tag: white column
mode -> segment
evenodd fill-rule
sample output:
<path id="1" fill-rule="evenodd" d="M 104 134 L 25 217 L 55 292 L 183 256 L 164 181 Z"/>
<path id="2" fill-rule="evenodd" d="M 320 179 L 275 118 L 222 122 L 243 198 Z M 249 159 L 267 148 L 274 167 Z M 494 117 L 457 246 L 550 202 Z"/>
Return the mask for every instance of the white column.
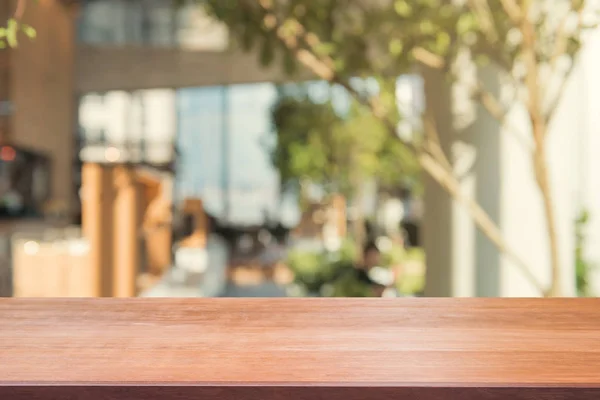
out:
<path id="1" fill-rule="evenodd" d="M 600 114 L 598 106 L 600 102 L 600 51 L 600 30 L 590 35 L 581 52 L 578 70 L 574 73 L 573 94 L 572 99 L 567 99 L 566 103 L 574 102 L 579 106 L 578 121 L 566 131 L 564 135 L 571 136 L 574 143 L 579 149 L 576 167 L 577 171 L 578 193 L 578 213 L 585 209 L 589 212 L 590 219 L 585 233 L 586 247 L 584 257 L 594 268 L 591 272 L 591 291 L 594 296 L 600 296 L 600 239 L 600 179 L 598 175 L 600 168 L 600 158 L 598 154 L 600 147 Z M 579 136 L 574 134 L 575 130 L 580 132 Z"/>
<path id="2" fill-rule="evenodd" d="M 427 269 L 425 296 L 442 296 L 469 297 L 474 295 L 475 264 L 474 231 L 472 224 L 461 207 L 454 203 L 448 194 L 429 176 L 424 176 L 425 184 L 425 212 L 423 218 L 423 245 L 426 253 Z M 469 164 L 468 151 L 454 157 L 450 156 L 453 144 L 459 141 L 458 131 L 455 126 L 455 118 L 453 114 L 454 95 L 442 76 L 434 71 L 424 70 L 424 87 L 427 105 L 434 113 L 443 149 L 455 165 L 455 169 L 462 175 L 462 189 L 473 195 L 473 179 Z"/>

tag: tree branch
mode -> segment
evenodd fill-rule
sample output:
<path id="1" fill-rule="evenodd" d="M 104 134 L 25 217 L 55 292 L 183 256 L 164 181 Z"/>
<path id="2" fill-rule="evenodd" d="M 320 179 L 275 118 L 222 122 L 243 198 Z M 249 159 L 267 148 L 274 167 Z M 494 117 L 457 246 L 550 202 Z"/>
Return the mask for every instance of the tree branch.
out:
<path id="1" fill-rule="evenodd" d="M 505 123 L 508 112 L 501 104 L 499 100 L 488 91 L 486 90 L 482 81 L 477 79 L 472 89 L 471 96 L 473 99 L 478 101 L 490 115 L 500 123 Z M 442 70 L 446 68 L 445 60 L 438 56 L 422 48 L 416 48 L 415 52 L 420 56 L 416 59 L 421 62 L 426 66 L 435 69 Z M 508 126 L 509 131 L 513 133 L 525 150 L 531 153 L 532 149 L 530 145 L 523 141 L 522 131 L 513 125 Z"/>
<path id="2" fill-rule="evenodd" d="M 561 81 L 557 91 L 551 102 L 548 107 L 543 113 L 544 123 L 547 127 L 549 125 L 559 105 L 568 83 L 571 75 L 575 66 L 575 59 L 573 59 L 568 69 L 565 73 Z"/>
<path id="3" fill-rule="evenodd" d="M 443 150 L 437 128 L 435 124 L 435 120 L 430 111 L 427 108 L 423 116 L 423 124 L 426 140 L 426 147 L 434 158 L 444 167 L 447 172 L 451 173 L 454 171 L 450 161 Z"/>
<path id="4" fill-rule="evenodd" d="M 566 25 L 569 18 L 572 14 L 569 12 L 567 12 L 559 24 L 555 38 L 555 45 L 552 52 L 550 59 L 550 64 L 553 71 L 555 70 L 556 64 L 559 58 L 567 52 L 569 35 L 566 29 Z M 578 20 L 577 25 L 575 31 L 575 35 L 579 35 L 581 32 L 583 24 L 583 11 L 584 7 L 581 7 L 577 12 L 577 16 Z"/>
<path id="5" fill-rule="evenodd" d="M 541 113 L 541 99 L 539 83 L 539 69 L 538 60 L 536 54 L 536 38 L 535 27 L 527 18 L 523 18 L 520 28 L 523 38 L 522 52 L 527 70 L 525 78 L 525 82 L 528 92 L 528 97 L 527 108 L 534 128 L 533 131 L 536 147 L 540 147 L 543 142 L 543 135 L 545 132 L 544 122 Z"/>
<path id="6" fill-rule="evenodd" d="M 479 21 L 479 24 L 485 37 L 487 41 L 493 44 L 497 43 L 499 39 L 499 36 L 494 23 L 491 11 L 488 4 L 487 0 L 468 0 L 468 4 L 471 9 L 473 13 Z"/>
<path id="7" fill-rule="evenodd" d="M 17 0 L 17 4 L 13 18 L 17 20 L 21 20 L 24 14 L 26 7 L 27 0 Z"/>
<path id="8" fill-rule="evenodd" d="M 445 60 L 441 57 L 421 47 L 417 47 L 411 52 L 416 61 L 424 65 L 434 69 L 443 69 L 446 65 Z"/>
<path id="9" fill-rule="evenodd" d="M 515 0 L 500 0 L 501 5 L 513 24 L 519 25 L 523 16 L 524 12 Z"/>
<path id="10" fill-rule="evenodd" d="M 560 84 L 556 93 L 550 104 L 544 113 L 544 121 L 546 125 L 549 125 L 562 98 L 572 72 L 575 66 L 575 58 L 571 58 L 571 63 L 568 69 L 564 74 Z M 567 52 L 568 35 L 565 31 L 564 24 L 565 26 L 568 15 L 562 19 L 557 36 L 555 46 L 550 63 L 551 71 L 555 72 L 558 59 Z M 578 11 L 578 21 L 575 35 L 578 36 L 581 34 L 583 27 L 583 6 Z"/>
<path id="11" fill-rule="evenodd" d="M 475 99 L 481 104 L 488 113 L 491 116 L 501 124 L 506 124 L 506 119 L 509 110 L 503 107 L 498 99 L 487 90 L 484 87 L 482 81 L 477 81 L 473 89 L 472 96 Z M 529 154 L 532 154 L 533 150 L 532 146 L 524 141 L 523 132 L 517 127 L 512 124 L 506 126 L 510 132 L 512 132 L 515 137 Z"/>
<path id="12" fill-rule="evenodd" d="M 477 202 L 468 196 L 464 195 L 460 189 L 460 184 L 452 172 L 446 167 L 450 165 L 441 148 L 430 153 L 410 142 L 402 140 L 397 134 L 395 125 L 388 117 L 387 113 L 378 96 L 372 96 L 367 99 L 360 95 L 345 81 L 339 79 L 334 70 L 327 64 L 331 62 L 321 60 L 313 53 L 298 46 L 298 40 L 291 40 L 282 33 L 281 24 L 269 7 L 270 1 L 263 0 L 259 3 L 267 13 L 275 17 L 277 36 L 292 53 L 297 57 L 299 61 L 323 79 L 339 84 L 345 88 L 360 102 L 370 108 L 374 115 L 383 122 L 392 136 L 403 143 L 416 157 L 421 167 L 457 201 L 466 208 L 477 226 L 492 242 L 500 251 L 509 257 L 522 272 L 527 279 L 543 294 L 547 293 L 543 286 L 532 273 L 526 263 L 514 252 L 510 248 L 503 238 L 501 232 L 493 221 Z M 438 137 L 435 122 L 427 116 L 425 127 L 432 130 L 427 135 L 430 139 Z M 428 51 L 419 48 L 416 55 L 422 55 L 427 60 L 432 60 Z M 443 67 L 444 63 L 440 64 L 437 59 L 433 64 Z M 304 32 L 303 26 L 297 33 Z M 304 38 L 303 43 L 308 42 Z"/>
<path id="13" fill-rule="evenodd" d="M 560 294 L 560 285 L 562 272 L 560 266 L 559 247 L 554 206 L 546 153 L 546 138 L 548 131 L 545 117 L 542 109 L 540 84 L 540 66 L 536 53 L 537 39 L 535 25 L 526 17 L 521 22 L 520 29 L 523 36 L 522 53 L 527 69 L 525 81 L 528 92 L 528 100 L 527 104 L 534 142 L 533 163 L 535 176 L 542 199 L 547 228 L 547 233 L 550 253 L 551 285 L 548 293 L 554 296 Z"/>

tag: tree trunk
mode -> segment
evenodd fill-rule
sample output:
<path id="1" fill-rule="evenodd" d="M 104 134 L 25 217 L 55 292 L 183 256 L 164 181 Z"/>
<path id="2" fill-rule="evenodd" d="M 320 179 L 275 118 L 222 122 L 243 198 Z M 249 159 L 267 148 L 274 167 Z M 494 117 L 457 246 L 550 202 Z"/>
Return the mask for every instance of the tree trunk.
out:
<path id="1" fill-rule="evenodd" d="M 461 193 L 458 179 L 452 173 L 448 168 L 445 157 L 440 158 L 437 151 L 431 154 L 420 149 L 412 143 L 403 142 L 418 158 L 420 166 L 456 200 L 465 207 L 473 218 L 476 225 L 497 247 L 500 251 L 509 257 L 521 270 L 529 281 L 542 293 L 546 292 L 541 284 L 533 274 L 526 263 L 510 248 L 502 236 L 499 228 L 476 201 Z M 396 125 L 389 120 L 385 109 L 382 105 L 379 97 L 375 96 L 366 100 L 361 98 L 351 86 L 337 77 L 331 59 L 317 57 L 312 48 L 308 50 L 298 46 L 298 37 L 306 39 L 306 32 L 299 23 L 295 28 L 300 28 L 296 37 L 288 38 L 281 29 L 277 29 L 278 37 L 283 44 L 293 53 L 299 62 L 310 69 L 319 77 L 324 80 L 341 84 L 345 88 L 360 102 L 370 108 L 374 115 L 384 123 L 395 139 L 402 140 L 397 134 Z M 421 63 L 440 69 L 444 68 L 443 59 L 441 65 L 436 57 L 432 63 L 424 62 L 421 56 Z M 277 19 L 269 6 L 261 3 L 262 8 L 273 16 L 277 23 Z M 429 127 L 435 131 L 435 123 Z M 553 257 L 556 261 L 558 264 L 558 257 Z M 277 24 L 281 28 L 281 22 Z"/>
<path id="2" fill-rule="evenodd" d="M 542 196 L 550 250 L 551 283 L 549 288 L 543 292 L 544 297 L 557 297 L 561 295 L 561 274 L 554 206 L 547 163 L 546 144 L 548 129 L 542 110 L 542 95 L 540 89 L 540 67 L 536 52 L 536 45 L 537 39 L 534 25 L 526 17 L 521 19 L 520 28 L 523 38 L 523 52 L 527 73 L 525 77 L 525 82 L 528 92 L 527 108 L 532 128 L 532 132 L 535 145 L 533 156 L 534 168 L 537 183 Z M 525 16 L 531 4 L 526 3 L 524 7 Z"/>
<path id="3" fill-rule="evenodd" d="M 535 168 L 537 181 L 543 201 L 544 212 L 547 225 L 547 232 L 550 250 L 551 282 L 549 289 L 544 294 L 545 297 L 560 297 L 562 292 L 561 285 L 561 272 L 559 254 L 558 235 L 557 235 L 554 205 L 549 178 L 549 172 L 547 166 L 546 152 L 543 141 L 536 150 L 535 155 Z"/>

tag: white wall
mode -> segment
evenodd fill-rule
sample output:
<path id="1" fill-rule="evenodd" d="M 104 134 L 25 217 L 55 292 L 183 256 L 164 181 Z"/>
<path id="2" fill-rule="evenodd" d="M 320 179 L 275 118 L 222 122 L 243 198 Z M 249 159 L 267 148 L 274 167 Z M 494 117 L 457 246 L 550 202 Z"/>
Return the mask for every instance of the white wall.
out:
<path id="1" fill-rule="evenodd" d="M 578 150 L 577 159 L 577 165 L 578 173 L 576 177 L 578 183 L 577 200 L 578 212 L 584 209 L 588 210 L 591 218 L 587 229 L 585 258 L 593 265 L 600 265 L 600 158 L 597 153 L 600 149 L 600 74 L 600 30 L 589 36 L 586 45 L 580 55 L 580 69 L 574 83 L 577 89 L 576 93 L 569 101 L 573 104 L 578 106 L 579 114 L 579 121 L 566 130 L 565 135 L 571 137 Z M 596 270 L 592 285 L 593 295 L 600 295 L 600 271 Z M 581 131 L 582 135 L 573 135 L 574 128 Z"/>

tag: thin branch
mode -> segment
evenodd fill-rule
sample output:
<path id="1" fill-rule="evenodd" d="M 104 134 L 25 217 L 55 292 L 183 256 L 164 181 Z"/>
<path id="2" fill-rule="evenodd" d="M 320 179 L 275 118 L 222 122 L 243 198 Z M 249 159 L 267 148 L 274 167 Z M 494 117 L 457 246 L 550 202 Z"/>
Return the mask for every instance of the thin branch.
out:
<path id="1" fill-rule="evenodd" d="M 24 14 L 26 7 L 27 0 L 18 0 L 15 12 L 13 16 L 14 19 L 21 20 Z"/>
<path id="2" fill-rule="evenodd" d="M 547 126 L 553 117 L 562 97 L 576 63 L 574 58 L 572 58 L 570 66 L 563 76 L 563 78 L 558 88 L 558 90 L 552 101 L 544 113 L 544 121 Z M 552 72 L 556 71 L 556 65 L 559 58 L 567 52 L 568 35 L 564 31 L 564 26 L 567 16 L 561 21 L 561 27 L 557 35 L 556 44 L 550 63 Z M 583 6 L 578 11 L 578 21 L 576 29 L 576 35 L 580 35 L 583 28 Z"/>
<path id="3" fill-rule="evenodd" d="M 559 24 L 555 38 L 555 45 L 551 54 L 550 61 L 551 69 L 554 71 L 559 58 L 567 52 L 569 36 L 568 32 L 566 30 L 567 21 L 572 14 L 569 12 L 567 12 Z M 577 12 L 577 16 L 578 20 L 575 32 L 580 35 L 583 25 L 583 11 L 584 7 L 581 7 Z"/>
<path id="4" fill-rule="evenodd" d="M 477 81 L 473 89 L 472 96 L 475 99 L 479 101 L 479 102 L 489 114 L 501 124 L 507 124 L 507 117 L 509 110 L 502 106 L 499 100 L 487 90 L 484 87 L 482 81 Z M 513 124 L 509 124 L 507 128 L 515 137 L 527 152 L 531 154 L 533 150 L 532 146 L 524 141 L 524 136 L 522 131 L 518 127 Z"/>
<path id="5" fill-rule="evenodd" d="M 568 36 L 565 31 L 565 27 L 568 19 L 570 17 L 569 13 L 566 13 L 560 22 L 556 30 L 555 39 L 555 44 L 550 57 L 550 64 L 553 70 L 558 59 L 562 54 L 564 54 L 567 48 L 568 40 L 567 38 Z"/>
<path id="6" fill-rule="evenodd" d="M 503 253 L 507 256 L 541 294 L 546 296 L 548 291 L 532 273 L 527 263 L 511 249 L 502 236 L 501 232 L 495 223 L 482 207 L 471 197 L 464 194 L 460 188 L 460 184 L 452 172 L 450 163 L 439 145 L 439 137 L 438 130 L 432 115 L 426 111 L 424 118 L 425 135 L 429 140 L 430 151 L 429 153 L 412 145 L 409 147 L 417 156 L 419 163 L 424 170 L 457 201 L 465 207 L 481 232 Z M 384 122 L 393 136 L 399 139 L 393 126 L 386 117 Z"/>
<path id="7" fill-rule="evenodd" d="M 508 112 L 501 104 L 499 100 L 488 91 L 486 90 L 482 81 L 478 79 L 475 83 L 471 95 L 472 98 L 479 101 L 490 115 L 496 119 L 500 123 L 504 123 Z M 417 60 L 426 66 L 435 69 L 442 70 L 447 67 L 446 62 L 443 58 L 420 47 L 414 49 L 413 54 Z M 521 132 L 514 126 L 510 126 L 508 129 L 518 136 Z M 524 147 L 528 150 L 531 149 L 529 145 L 523 143 Z"/>
<path id="8" fill-rule="evenodd" d="M 543 114 L 544 122 L 545 126 L 549 125 L 559 105 L 568 83 L 575 66 L 575 59 L 573 59 L 568 69 L 565 73 L 563 77 L 556 93 L 550 104 Z"/>
<path id="9" fill-rule="evenodd" d="M 426 146 L 429 151 L 434 157 L 447 171 L 451 173 L 453 169 L 450 161 L 446 155 L 441 145 L 441 141 L 432 115 L 430 115 L 431 111 L 427 108 L 423 117 L 423 124 L 425 136 L 427 140 L 426 142 Z"/>
<path id="10" fill-rule="evenodd" d="M 443 69 L 446 64 L 445 60 L 441 57 L 421 47 L 416 47 L 418 48 L 413 49 L 412 54 L 415 59 L 420 63 L 431 68 L 436 69 Z"/>
<path id="11" fill-rule="evenodd" d="M 523 18 L 520 27 L 523 37 L 522 52 L 527 70 L 525 78 L 525 82 L 528 92 L 528 97 L 527 108 L 534 127 L 533 131 L 536 148 L 541 147 L 543 143 L 543 134 L 545 130 L 541 113 L 541 101 L 539 82 L 539 69 L 538 60 L 536 56 L 536 48 L 537 40 L 534 26 L 527 18 Z"/>
<path id="12" fill-rule="evenodd" d="M 483 82 L 478 79 L 475 83 L 471 93 L 472 98 L 479 101 L 486 111 L 500 123 L 506 123 L 506 117 L 509 111 L 503 107 L 498 99 L 485 89 Z M 420 56 L 417 60 L 422 62 L 426 66 L 436 69 L 442 70 L 446 68 L 445 60 L 438 56 L 422 48 L 416 48 L 415 50 Z M 524 142 L 521 130 L 512 124 L 508 126 L 509 131 L 513 133 L 526 151 L 531 152 L 532 150 L 531 146 L 525 142 Z"/>
<path id="13" fill-rule="evenodd" d="M 320 77 L 325 80 L 330 81 L 335 80 L 335 73 L 332 60 L 328 57 L 317 58 L 314 54 L 314 50 L 320 43 L 319 39 L 316 35 L 306 32 L 304 28 L 298 21 L 294 21 L 294 27 L 295 31 L 304 41 L 311 48 L 312 52 L 304 49 L 298 48 L 294 41 L 298 38 L 286 36 L 281 28 L 277 29 L 277 34 L 290 50 L 296 49 L 296 56 L 300 62 L 304 64 Z M 498 120 L 499 123 L 503 123 L 507 114 L 496 98 L 487 91 L 483 90 L 483 84 L 479 81 L 473 94 L 473 98 L 478 98 L 488 113 Z M 445 59 L 421 47 L 414 48 L 412 53 L 416 60 L 424 65 L 434 69 L 443 70 L 447 65 Z M 277 19 L 274 13 L 269 13 L 267 17 L 271 24 L 277 24 Z M 444 154 L 440 147 L 434 145 L 430 141 L 431 149 L 439 154 Z M 354 89 L 338 80 L 337 83 L 343 86 L 352 93 L 358 96 Z M 526 150 L 530 150 L 530 146 L 523 142 L 522 138 L 518 138 Z M 515 126 L 510 128 L 518 137 L 518 131 Z M 382 108 L 380 104 L 370 104 L 376 109 Z M 385 117 L 381 110 L 378 113 L 380 117 Z M 482 0 L 473 0 L 479 4 Z"/>
<path id="14" fill-rule="evenodd" d="M 490 43 L 495 44 L 498 42 L 499 38 L 488 2 L 485 0 L 468 0 L 468 4 L 472 11 L 476 16 L 479 22 L 479 24 L 486 38 Z"/>
<path id="15" fill-rule="evenodd" d="M 513 24 L 517 25 L 520 24 L 521 20 L 524 16 L 523 15 L 523 11 L 515 0 L 500 0 L 501 5 Z"/>
<path id="16" fill-rule="evenodd" d="M 507 71 L 511 71 L 512 67 L 512 60 L 507 57 L 502 51 L 498 51 L 497 43 L 495 44 L 490 43 L 486 38 L 482 36 L 478 42 L 472 46 L 473 52 L 477 54 L 481 54 L 486 56 L 492 61 L 502 68 Z"/>

